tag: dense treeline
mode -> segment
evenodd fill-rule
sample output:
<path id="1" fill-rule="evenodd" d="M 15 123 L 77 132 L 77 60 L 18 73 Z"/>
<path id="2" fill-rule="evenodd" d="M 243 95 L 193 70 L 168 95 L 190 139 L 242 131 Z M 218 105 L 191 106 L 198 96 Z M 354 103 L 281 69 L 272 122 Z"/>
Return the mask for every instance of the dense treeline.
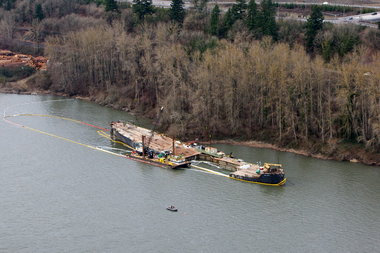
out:
<path id="1" fill-rule="evenodd" d="M 31 22 L 36 29 L 29 34 L 31 40 L 45 42 L 45 52 L 49 59 L 49 71 L 35 79 L 35 84 L 41 88 L 73 95 L 89 96 L 99 103 L 141 112 L 154 117 L 156 107 L 165 106 L 161 122 L 162 128 L 179 137 L 222 138 L 228 136 L 264 140 L 291 146 L 313 147 L 314 151 L 332 154 L 336 152 L 336 143 L 343 141 L 362 145 L 370 151 L 380 152 L 380 36 L 379 30 L 348 25 L 336 26 L 324 23 L 320 8 L 313 8 L 313 13 L 306 24 L 295 21 L 275 20 L 275 5 L 269 0 L 265 0 L 259 5 L 252 1 L 240 0 L 223 14 L 217 5 L 211 12 L 207 8 L 206 1 L 196 1 L 196 6 L 192 10 L 184 11 L 182 0 L 173 0 L 171 9 L 167 10 L 153 7 L 150 0 L 135 0 L 133 6 L 115 5 L 115 1 L 74 1 L 70 0 L 28 1 L 21 0 L 17 2 L 11 11 L 0 10 L 8 16 L 0 21 L 4 23 L 7 18 L 18 24 Z M 25 3 L 33 3 L 33 7 L 21 9 Z M 50 8 L 49 2 L 63 8 Z M 7 25 L 0 25 L 0 29 L 9 30 Z"/>
<path id="2" fill-rule="evenodd" d="M 194 34 L 181 30 L 176 26 L 161 24 L 157 26 L 143 26 L 132 35 L 125 32 L 121 23 L 112 27 L 106 26 L 70 34 L 63 38 L 51 40 L 47 51 L 51 61 L 50 72 L 53 83 L 52 89 L 72 94 L 88 94 L 107 104 L 114 104 L 131 109 L 149 110 L 158 106 L 166 106 L 162 123 L 167 127 L 171 126 L 171 133 L 183 136 L 240 136 L 276 140 L 283 144 L 298 144 L 318 139 L 322 143 L 340 139 L 344 139 L 362 143 L 372 150 L 379 151 L 380 147 L 380 58 L 377 53 L 363 61 L 368 52 L 362 49 L 346 58 L 343 62 L 335 57 L 327 66 L 321 57 L 310 58 L 302 47 L 297 46 L 291 50 L 288 45 L 281 43 L 273 44 L 270 39 L 266 38 L 260 42 L 235 42 L 221 41 L 217 47 L 200 55 L 199 51 L 195 52 L 189 57 L 181 42 L 189 40 Z M 61 50 L 56 50 L 57 45 L 62 45 Z"/>

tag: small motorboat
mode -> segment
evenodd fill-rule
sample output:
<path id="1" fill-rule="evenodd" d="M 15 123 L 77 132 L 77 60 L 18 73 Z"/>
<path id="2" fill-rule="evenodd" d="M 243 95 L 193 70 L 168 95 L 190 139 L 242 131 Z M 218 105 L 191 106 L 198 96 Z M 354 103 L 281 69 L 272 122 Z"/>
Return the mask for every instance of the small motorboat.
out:
<path id="1" fill-rule="evenodd" d="M 167 210 L 174 212 L 177 212 L 179 210 L 174 206 L 169 206 L 171 207 L 167 207 Z"/>

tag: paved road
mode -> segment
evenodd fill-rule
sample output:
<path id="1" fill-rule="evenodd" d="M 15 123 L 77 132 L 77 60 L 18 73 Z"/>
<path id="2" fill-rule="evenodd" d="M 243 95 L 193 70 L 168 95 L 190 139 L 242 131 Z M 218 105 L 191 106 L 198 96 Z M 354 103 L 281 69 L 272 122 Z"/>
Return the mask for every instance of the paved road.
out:
<path id="1" fill-rule="evenodd" d="M 380 9 L 380 6 L 365 5 L 349 4 L 329 3 L 331 4 L 329 5 L 336 6 L 341 6 L 357 8 L 367 8 Z M 314 3 L 306 2 L 308 3 L 300 2 L 278 2 L 276 3 L 283 4 L 289 4 L 306 5 L 325 5 L 322 3 Z"/>
<path id="2" fill-rule="evenodd" d="M 360 15 L 350 16 L 331 20 L 327 20 L 324 22 L 337 23 L 335 24 L 351 23 L 360 25 L 365 26 L 373 27 L 377 27 L 377 25 L 372 23 L 380 21 L 380 13 L 375 12 L 375 13 L 364 14 Z M 156 6 L 166 8 L 170 8 L 171 0 L 153 0 L 153 5 Z M 358 8 L 372 8 L 380 10 L 380 6 L 357 5 L 339 4 L 334 4 L 332 5 L 340 6 L 344 6 Z M 208 3 L 223 5 L 231 5 L 237 3 L 232 1 L 230 2 L 211 1 Z M 311 3 L 295 2 L 291 3 L 302 5 L 323 5 L 323 3 Z M 191 8 L 192 4 L 190 1 L 185 1 L 185 9 Z M 134 0 L 118 0 L 124 2 L 128 2 L 132 3 Z M 276 2 L 282 4 L 289 3 L 291 2 Z M 306 21 L 306 19 L 296 19 L 302 21 Z"/>
<path id="3" fill-rule="evenodd" d="M 169 8 L 170 8 L 171 1 L 156 0 L 152 0 L 153 5 L 158 7 Z M 193 5 L 188 1 L 184 1 L 185 3 L 185 9 L 187 9 L 191 7 Z M 127 2 L 131 3 L 134 1 L 132 0 L 119 0 L 119 2 Z"/>
<path id="4" fill-rule="evenodd" d="M 380 12 L 373 12 L 375 13 L 370 13 L 358 15 L 351 16 L 340 18 L 339 19 L 344 21 L 351 22 L 371 22 L 375 23 L 380 21 Z"/>
<path id="5" fill-rule="evenodd" d="M 365 5 L 351 4 L 347 4 L 331 3 L 331 5 L 338 6 L 343 6 L 357 8 L 367 8 L 380 9 L 380 4 L 379 6 Z M 170 7 L 171 0 L 154 0 L 152 1 L 154 6 L 166 7 Z M 308 5 L 323 5 L 323 3 L 319 3 L 301 2 L 283 2 L 280 1 L 275 3 L 284 4 L 289 4 Z M 236 3 L 236 1 L 209 1 L 210 4 L 227 5 L 231 5 Z M 192 6 L 192 5 L 191 1 L 184 1 L 185 3 L 185 8 L 188 8 Z M 128 2 L 132 3 L 134 1 L 132 0 L 119 0 L 119 2 Z M 255 2 L 260 3 L 260 0 Z"/>

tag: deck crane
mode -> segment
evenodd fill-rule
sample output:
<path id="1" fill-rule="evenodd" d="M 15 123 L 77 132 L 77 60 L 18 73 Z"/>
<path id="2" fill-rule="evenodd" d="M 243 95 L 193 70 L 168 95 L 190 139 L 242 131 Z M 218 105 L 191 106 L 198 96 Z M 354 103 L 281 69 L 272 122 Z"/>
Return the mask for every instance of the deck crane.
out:
<path id="1" fill-rule="evenodd" d="M 149 147 L 154 135 L 155 131 L 155 130 L 157 127 L 163 111 L 164 107 L 161 107 L 155 120 L 154 125 L 150 133 L 150 135 L 145 146 L 145 150 L 143 150 L 147 153 L 148 157 L 149 158 L 153 158 L 153 149 L 152 151 Z"/>

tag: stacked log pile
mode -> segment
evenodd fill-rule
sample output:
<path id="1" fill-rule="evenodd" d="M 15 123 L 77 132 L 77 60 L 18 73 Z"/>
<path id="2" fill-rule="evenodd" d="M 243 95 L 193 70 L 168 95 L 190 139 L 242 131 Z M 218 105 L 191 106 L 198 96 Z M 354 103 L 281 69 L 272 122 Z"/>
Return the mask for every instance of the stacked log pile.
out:
<path id="1" fill-rule="evenodd" d="M 16 54 L 8 50 L 0 50 L 0 67 L 5 67 L 9 68 L 16 67 L 28 66 L 38 70 L 46 70 L 47 68 L 47 58 L 41 56 L 35 57 L 31 55 L 20 54 Z"/>

